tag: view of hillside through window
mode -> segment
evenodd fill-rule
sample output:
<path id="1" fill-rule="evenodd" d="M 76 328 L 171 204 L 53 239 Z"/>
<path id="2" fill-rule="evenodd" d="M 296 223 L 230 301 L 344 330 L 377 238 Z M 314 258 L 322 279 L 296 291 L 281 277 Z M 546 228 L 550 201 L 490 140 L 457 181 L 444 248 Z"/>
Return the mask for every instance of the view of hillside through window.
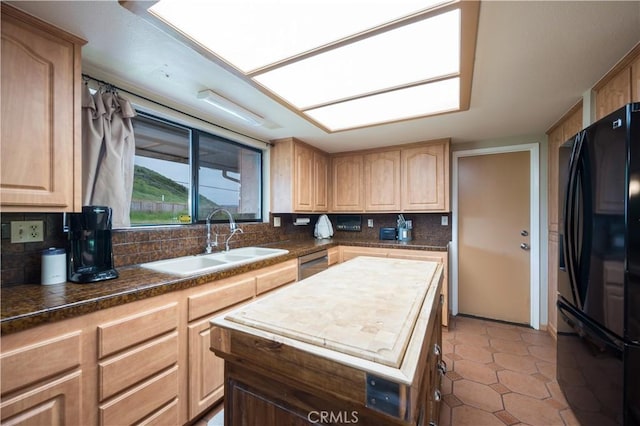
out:
<path id="1" fill-rule="evenodd" d="M 188 223 L 206 219 L 207 215 L 215 209 L 221 207 L 231 212 L 235 220 L 261 220 L 261 153 L 215 136 L 142 115 L 138 115 L 133 121 L 136 144 L 134 179 L 130 218 L 132 226 Z M 197 186 L 191 179 L 191 161 L 197 162 Z M 198 155 L 191 159 L 193 134 L 197 135 Z M 193 196 L 197 196 L 197 215 L 193 215 L 191 208 Z M 226 220 L 226 216 L 217 216 L 213 219 Z"/>

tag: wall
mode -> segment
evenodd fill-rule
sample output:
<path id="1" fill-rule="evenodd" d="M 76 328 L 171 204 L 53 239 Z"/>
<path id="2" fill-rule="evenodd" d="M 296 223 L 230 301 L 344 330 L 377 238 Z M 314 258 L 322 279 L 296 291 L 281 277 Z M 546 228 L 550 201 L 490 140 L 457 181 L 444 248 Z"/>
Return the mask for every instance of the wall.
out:
<path id="1" fill-rule="evenodd" d="M 114 262 L 115 268 L 174 257 L 202 253 L 206 244 L 206 235 L 205 224 L 196 225 L 160 226 L 121 229 L 113 231 L 113 242 Z M 67 237 L 63 230 L 63 214 L 12 213 L 0 215 L 0 219 L 3 225 L 12 221 L 29 220 L 44 220 L 44 242 L 11 244 L 9 237 L 2 234 L 0 264 L 1 279 L 0 285 L 5 286 L 40 282 L 41 264 L 41 252 L 50 247 L 67 247 Z M 280 241 L 313 238 L 314 227 L 319 215 L 297 215 L 310 218 L 310 224 L 305 226 L 293 226 L 296 215 L 280 214 L 282 226 L 278 228 L 271 226 L 272 219 L 267 223 L 239 223 L 244 233 L 235 235 L 230 244 L 232 248 L 237 247 L 259 245 Z M 444 245 L 451 239 L 451 226 L 440 226 L 441 214 L 405 214 L 406 218 L 414 221 L 413 237 L 427 244 L 439 246 Z M 395 227 L 396 214 L 370 214 L 362 217 L 364 226 L 362 232 L 335 232 L 334 237 L 343 239 L 358 238 L 377 240 L 380 227 L 387 226 Z M 228 234 L 228 225 L 217 225 L 220 234 L 219 243 L 223 243 Z M 374 218 L 374 228 L 366 228 L 367 218 Z M 335 215 L 329 215 L 335 230 Z"/>
<path id="2" fill-rule="evenodd" d="M 179 256 L 202 253 L 206 244 L 205 224 L 183 226 L 159 226 L 113 230 L 113 239 L 114 265 L 119 267 Z M 2 286 L 40 282 L 41 264 L 41 252 L 48 247 L 67 247 L 67 237 L 63 230 L 63 214 L 10 213 L 0 215 L 3 226 L 11 221 L 30 220 L 44 220 L 44 242 L 11 244 L 9 236 L 2 234 L 0 264 Z M 268 223 L 243 223 L 239 224 L 245 233 L 235 235 L 230 243 L 231 247 L 258 245 L 279 241 L 313 237 L 313 227 L 297 227 L 292 225 L 291 215 L 283 215 L 283 227 L 275 228 Z M 219 241 L 223 243 L 228 234 L 228 225 L 218 225 L 220 234 Z"/>

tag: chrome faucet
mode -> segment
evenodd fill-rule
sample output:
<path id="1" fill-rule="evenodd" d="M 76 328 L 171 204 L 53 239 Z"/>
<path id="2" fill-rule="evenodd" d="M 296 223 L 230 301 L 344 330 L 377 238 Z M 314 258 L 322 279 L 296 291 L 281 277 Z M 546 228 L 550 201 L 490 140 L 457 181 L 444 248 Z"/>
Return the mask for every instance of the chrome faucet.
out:
<path id="1" fill-rule="evenodd" d="M 232 230 L 229 236 L 226 240 L 225 245 L 225 251 L 229 251 L 229 242 L 236 232 L 243 233 L 243 230 L 240 228 L 236 227 L 236 228 Z"/>
<path id="2" fill-rule="evenodd" d="M 215 236 L 215 241 L 211 242 L 211 218 L 216 214 L 220 212 L 226 213 L 229 219 L 229 224 L 231 232 L 230 236 L 226 242 L 226 250 L 229 251 L 228 244 L 229 240 L 235 233 L 235 231 L 239 229 L 236 224 L 233 218 L 231 213 L 227 210 L 222 208 L 217 208 L 208 215 L 206 219 L 206 230 L 207 242 L 205 250 L 208 254 L 212 253 L 213 247 L 218 247 L 218 240 L 217 242 L 218 235 L 216 231 Z M 242 230 L 239 231 L 242 232 Z"/>

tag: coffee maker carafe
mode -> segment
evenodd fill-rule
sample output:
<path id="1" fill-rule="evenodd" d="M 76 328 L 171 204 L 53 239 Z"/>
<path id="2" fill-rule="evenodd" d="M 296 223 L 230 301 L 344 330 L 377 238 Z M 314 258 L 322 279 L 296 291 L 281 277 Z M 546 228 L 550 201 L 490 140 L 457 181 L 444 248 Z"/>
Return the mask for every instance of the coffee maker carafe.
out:
<path id="1" fill-rule="evenodd" d="M 69 234 L 68 279 L 73 282 L 82 283 L 88 283 L 117 278 L 118 274 L 113 265 L 112 240 L 112 211 L 110 207 L 100 206 L 82 206 L 82 213 L 70 213 L 69 218 Z"/>

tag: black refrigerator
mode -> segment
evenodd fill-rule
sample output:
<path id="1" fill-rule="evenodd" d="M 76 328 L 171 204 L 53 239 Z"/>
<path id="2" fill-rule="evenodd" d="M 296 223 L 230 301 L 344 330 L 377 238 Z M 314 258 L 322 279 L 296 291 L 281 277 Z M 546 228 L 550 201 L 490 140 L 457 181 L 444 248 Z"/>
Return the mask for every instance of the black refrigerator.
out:
<path id="1" fill-rule="evenodd" d="M 557 315 L 557 379 L 567 401 L 581 425 L 640 425 L 640 103 L 632 103 L 603 118 L 580 132 L 562 145 L 559 154 L 559 200 L 560 234 Z"/>

